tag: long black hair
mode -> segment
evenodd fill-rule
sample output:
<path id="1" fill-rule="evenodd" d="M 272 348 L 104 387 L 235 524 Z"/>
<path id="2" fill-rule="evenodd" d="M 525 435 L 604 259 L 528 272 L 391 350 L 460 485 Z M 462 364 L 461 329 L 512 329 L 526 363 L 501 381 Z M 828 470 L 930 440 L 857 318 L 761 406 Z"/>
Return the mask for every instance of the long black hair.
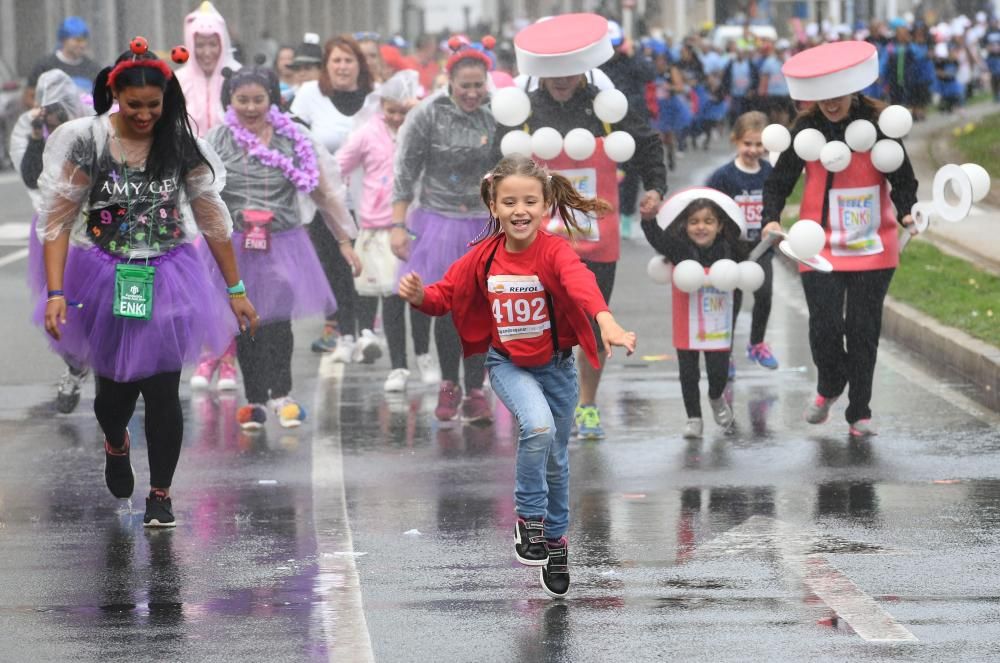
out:
<path id="1" fill-rule="evenodd" d="M 174 176 L 181 178 L 198 165 L 203 164 L 214 170 L 198 146 L 196 137 L 190 127 L 184 95 L 176 76 L 167 77 L 158 67 L 136 66 L 120 70 L 114 81 L 114 91 L 108 84 L 108 78 L 114 67 L 105 67 L 96 77 L 93 90 L 94 106 L 98 116 L 108 112 L 114 102 L 113 92 L 119 92 L 126 87 L 158 86 L 164 93 L 161 115 L 153 126 L 153 140 L 147 160 L 147 171 L 152 179 L 162 179 Z M 151 51 L 138 56 L 127 50 L 117 58 L 115 65 L 126 60 L 159 60 Z"/>

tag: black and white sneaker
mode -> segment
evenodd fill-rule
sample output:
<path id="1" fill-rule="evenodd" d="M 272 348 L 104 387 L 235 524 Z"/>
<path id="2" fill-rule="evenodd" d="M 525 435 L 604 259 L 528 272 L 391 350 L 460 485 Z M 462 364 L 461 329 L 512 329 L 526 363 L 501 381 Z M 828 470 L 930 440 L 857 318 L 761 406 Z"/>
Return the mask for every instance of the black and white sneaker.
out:
<path id="1" fill-rule="evenodd" d="M 125 499 L 132 496 L 135 483 L 135 473 L 130 461 L 130 435 L 126 429 L 124 446 L 120 449 L 115 449 L 105 440 L 105 451 L 106 457 L 105 474 L 106 484 L 112 494 L 117 498 Z"/>
<path id="2" fill-rule="evenodd" d="M 566 537 L 561 537 L 557 542 L 546 541 L 548 557 L 547 564 L 540 569 L 541 584 L 545 592 L 553 598 L 564 598 L 568 592 L 570 584 L 570 578 L 568 562 L 568 541 Z"/>
<path id="3" fill-rule="evenodd" d="M 163 491 L 153 490 L 146 499 L 146 507 L 143 521 L 144 527 L 175 527 L 176 523 L 172 510 L 171 500 Z"/>
<path id="4" fill-rule="evenodd" d="M 527 519 L 518 517 L 515 526 L 515 556 L 521 564 L 529 566 L 543 566 L 548 561 L 548 552 L 546 548 L 543 528 L 544 523 L 542 518 L 531 518 Z"/>

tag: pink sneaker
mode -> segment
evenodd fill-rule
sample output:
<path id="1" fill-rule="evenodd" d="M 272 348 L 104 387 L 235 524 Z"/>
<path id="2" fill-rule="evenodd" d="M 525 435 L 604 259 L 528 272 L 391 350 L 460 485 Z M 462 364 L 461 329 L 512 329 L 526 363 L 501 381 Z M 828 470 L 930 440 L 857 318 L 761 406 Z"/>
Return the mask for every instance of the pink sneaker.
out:
<path id="1" fill-rule="evenodd" d="M 471 389 L 462 404 L 462 410 L 463 420 L 470 423 L 486 425 L 492 423 L 493 419 L 489 404 L 483 390 L 481 389 Z"/>
<path id="2" fill-rule="evenodd" d="M 451 421 L 457 416 L 459 407 L 462 400 L 462 388 L 451 381 L 446 380 L 441 382 L 439 392 L 437 405 L 435 411 L 436 418 L 441 421 Z"/>
<path id="3" fill-rule="evenodd" d="M 811 424 L 821 424 L 826 422 L 830 416 L 830 410 L 832 406 L 836 401 L 837 397 L 827 398 L 817 394 L 813 402 L 808 405 L 805 414 L 806 421 Z"/>
<path id="4" fill-rule="evenodd" d="M 208 357 L 204 354 L 190 380 L 190 385 L 192 389 L 199 390 L 205 390 L 209 388 L 212 378 L 219 363 L 219 360 L 213 357 Z"/>
<path id="5" fill-rule="evenodd" d="M 877 433 L 873 427 L 870 419 L 862 419 L 850 424 L 849 431 L 850 435 L 855 438 L 866 438 L 877 435 Z"/>
<path id="6" fill-rule="evenodd" d="M 237 389 L 237 377 L 236 360 L 235 356 L 231 356 L 227 355 L 220 360 L 219 365 L 219 373 L 218 386 L 219 390 L 230 391 Z"/>

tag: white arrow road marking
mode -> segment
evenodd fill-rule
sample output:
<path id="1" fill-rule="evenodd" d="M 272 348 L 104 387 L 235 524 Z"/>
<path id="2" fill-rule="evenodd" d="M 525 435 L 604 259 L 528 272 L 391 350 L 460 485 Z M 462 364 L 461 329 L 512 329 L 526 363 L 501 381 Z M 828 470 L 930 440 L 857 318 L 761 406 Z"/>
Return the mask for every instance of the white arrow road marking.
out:
<path id="1" fill-rule="evenodd" d="M 340 387 L 343 375 L 344 364 L 332 362 L 332 355 L 326 354 L 320 362 L 318 385 L 313 410 L 316 432 L 312 443 L 313 466 L 312 476 L 314 525 L 316 534 L 319 574 L 317 591 L 323 598 L 321 621 L 326 637 L 329 661 L 354 661 L 372 663 L 374 659 L 362 603 L 362 595 L 346 505 L 339 415 L 340 409 Z"/>
<path id="2" fill-rule="evenodd" d="M 790 574 L 798 578 L 863 639 L 873 642 L 918 642 L 917 638 L 844 574 L 815 551 L 832 548 L 864 548 L 865 544 L 859 544 L 832 537 L 823 536 L 808 528 L 797 527 L 774 518 L 763 516 L 754 516 L 698 548 L 696 557 L 721 557 L 756 551 L 776 551 Z M 870 551 L 879 550 L 874 546 L 867 546 Z"/>

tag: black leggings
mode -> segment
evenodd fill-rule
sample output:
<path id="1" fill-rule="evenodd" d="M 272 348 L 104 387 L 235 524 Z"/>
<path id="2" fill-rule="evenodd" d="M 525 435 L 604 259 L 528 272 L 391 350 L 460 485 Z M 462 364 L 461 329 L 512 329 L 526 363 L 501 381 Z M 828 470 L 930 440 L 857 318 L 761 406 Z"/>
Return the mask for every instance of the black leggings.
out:
<path id="1" fill-rule="evenodd" d="M 318 213 L 308 227 L 308 231 L 317 255 L 337 302 L 337 312 L 327 318 L 327 322 L 336 325 L 341 334 L 357 336 L 356 293 L 353 274 L 350 266 L 341 253 L 338 243 Z"/>
<path id="2" fill-rule="evenodd" d="M 280 398 L 288 395 L 292 388 L 292 375 L 291 364 L 294 345 L 294 338 L 290 321 L 280 321 L 266 324 L 261 326 L 254 337 L 244 333 L 237 337 L 237 355 L 243 376 L 246 397 L 248 402 L 254 404 L 265 404 L 269 398 Z"/>
<path id="3" fill-rule="evenodd" d="M 768 251 L 757 261 L 764 270 L 765 278 L 763 285 L 753 293 L 754 301 L 752 312 L 751 332 L 749 341 L 752 346 L 764 341 L 767 326 L 772 306 L 773 282 L 773 249 Z M 735 330 L 736 320 L 741 307 L 743 295 L 742 291 L 736 290 L 734 294 L 734 305 L 733 322 Z"/>
<path id="4" fill-rule="evenodd" d="M 895 269 L 852 272 L 803 272 L 801 279 L 809 311 L 809 337 L 812 356 L 818 372 L 817 394 L 829 398 L 839 396 L 849 384 L 849 402 L 845 417 L 850 424 L 871 417 L 870 403 L 881 325 L 883 303 Z"/>
<path id="5" fill-rule="evenodd" d="M 594 273 L 597 284 L 606 304 L 610 305 L 611 297 L 614 288 L 617 262 L 596 262 L 583 260 L 584 263 L 591 272 Z M 599 352 L 604 348 L 600 329 L 595 320 L 591 319 L 591 324 Z"/>
<path id="6" fill-rule="evenodd" d="M 700 351 L 676 349 L 683 400 L 688 418 L 702 418 L 699 386 L 700 378 L 699 357 Z M 727 351 L 704 351 L 709 387 L 709 399 L 716 399 L 722 396 L 728 382 L 728 369 L 731 353 Z"/>
<path id="7" fill-rule="evenodd" d="M 125 443 L 125 430 L 134 412 L 139 395 L 143 396 L 145 407 L 145 427 L 151 487 L 169 489 L 179 457 L 183 435 L 183 417 L 179 395 L 180 371 L 159 374 L 134 382 L 118 382 L 102 376 L 96 376 L 97 391 L 94 403 L 94 411 L 107 441 L 113 447 L 121 448 Z"/>

